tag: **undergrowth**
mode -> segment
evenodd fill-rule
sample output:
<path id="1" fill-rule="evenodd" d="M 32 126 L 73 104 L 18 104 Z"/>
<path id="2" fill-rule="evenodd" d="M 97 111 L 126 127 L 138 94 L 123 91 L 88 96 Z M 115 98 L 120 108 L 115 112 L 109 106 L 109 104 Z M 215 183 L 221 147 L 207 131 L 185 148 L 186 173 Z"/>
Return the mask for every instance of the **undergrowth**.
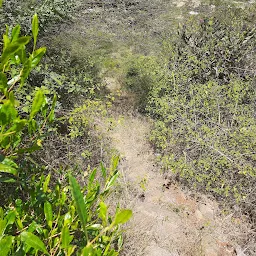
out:
<path id="1" fill-rule="evenodd" d="M 102 149 L 103 145 L 97 146 L 95 151 L 91 138 L 95 138 L 95 144 L 99 143 L 98 134 L 90 135 L 95 131 L 93 124 L 97 118 L 106 112 L 104 104 L 98 100 L 94 89 L 98 87 L 97 73 L 89 73 L 94 70 L 94 64 L 84 57 L 88 64 L 78 73 L 78 66 L 82 67 L 81 62 L 65 52 L 60 55 L 62 59 L 56 62 L 54 53 L 48 55 L 43 64 L 39 64 L 46 52 L 46 47 L 37 48 L 39 29 L 38 15 L 34 14 L 32 24 L 32 37 L 19 35 L 29 31 L 11 23 L 10 27 L 6 27 L 1 45 L 0 80 L 0 179 L 1 185 L 0 192 L 2 197 L 0 211 L 0 255 L 118 255 L 122 245 L 122 231 L 119 226 L 129 220 L 132 214 L 130 210 L 122 210 L 117 206 L 114 214 L 109 214 L 105 201 L 111 191 L 118 176 L 118 157 L 113 157 L 109 169 L 100 163 L 104 156 L 93 160 L 83 161 L 92 157 L 92 153 L 98 153 L 98 148 Z M 97 161 L 98 169 L 90 168 Z M 78 146 L 75 150 L 71 147 L 75 142 Z M 79 184 L 74 177 L 79 175 Z M 64 65 L 58 65 L 62 60 Z M 47 147 L 53 142 L 53 147 Z M 6 2 L 4 8 L 9 7 Z M 67 69 L 67 62 L 71 67 Z M 63 146 L 67 148 L 63 153 Z M 57 158 L 61 155 L 62 159 Z"/>
<path id="2" fill-rule="evenodd" d="M 173 173 L 175 178 L 187 186 L 203 192 L 211 193 L 223 203 L 232 206 L 239 206 L 255 227 L 256 216 L 255 211 L 255 151 L 256 143 L 255 136 L 256 132 L 255 111 L 255 41 L 255 10 L 256 6 L 252 4 L 245 9 L 233 7 L 223 7 L 208 15 L 192 17 L 179 26 L 178 31 L 170 36 L 166 35 L 163 41 L 162 54 L 157 57 L 141 57 L 131 62 L 126 74 L 126 86 L 135 92 L 140 101 L 140 109 L 154 119 L 154 127 L 151 134 L 151 141 L 162 165 L 163 170 Z M 250 254 L 254 253 L 255 248 L 251 248 Z"/>

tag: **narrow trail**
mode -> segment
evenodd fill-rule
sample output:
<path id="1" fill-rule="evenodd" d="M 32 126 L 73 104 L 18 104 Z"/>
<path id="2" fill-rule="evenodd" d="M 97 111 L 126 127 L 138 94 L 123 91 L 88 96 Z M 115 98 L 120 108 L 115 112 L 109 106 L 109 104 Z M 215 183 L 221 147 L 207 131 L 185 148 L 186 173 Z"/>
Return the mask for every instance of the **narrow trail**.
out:
<path id="1" fill-rule="evenodd" d="M 122 160 L 119 167 L 122 175 L 121 181 L 123 188 L 122 200 L 123 206 L 133 210 L 133 217 L 127 227 L 123 255 L 168 256 L 222 256 L 245 255 L 239 249 L 234 238 L 239 227 L 239 220 L 235 220 L 231 214 L 226 216 L 221 216 L 217 203 L 202 196 L 199 198 L 184 192 L 179 186 L 172 181 L 171 177 L 161 174 L 156 164 L 156 158 L 148 141 L 148 137 L 150 130 L 150 121 L 129 109 L 129 96 L 124 95 L 119 98 L 119 108 L 124 110 L 122 114 L 122 121 L 115 126 L 111 132 L 110 136 L 112 140 L 114 148 L 120 153 Z M 108 87 L 117 88 L 117 86 L 112 84 L 114 80 L 112 79 Z M 120 118 L 119 111 L 115 118 Z"/>

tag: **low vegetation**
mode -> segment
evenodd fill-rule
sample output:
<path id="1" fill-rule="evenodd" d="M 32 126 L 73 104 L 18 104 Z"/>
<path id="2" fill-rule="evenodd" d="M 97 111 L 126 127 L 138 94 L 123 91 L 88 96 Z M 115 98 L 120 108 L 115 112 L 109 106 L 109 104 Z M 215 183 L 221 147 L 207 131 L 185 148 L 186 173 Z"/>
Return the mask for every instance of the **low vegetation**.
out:
<path id="1" fill-rule="evenodd" d="M 202 14 L 189 16 L 180 11 L 179 15 L 184 18 L 179 25 L 166 1 L 112 1 L 104 2 L 55 0 L 51 1 L 0 1 L 0 33 L 4 36 L 0 46 L 1 59 L 0 68 L 0 191 L 2 199 L 0 203 L 0 251 L 2 255 L 119 255 L 123 242 L 121 225 L 130 219 L 131 210 L 121 210 L 115 201 L 108 205 L 110 195 L 118 175 L 118 157 L 110 154 L 111 149 L 100 128 L 102 120 L 108 118 L 108 108 L 113 100 L 112 95 L 108 95 L 102 77 L 112 76 L 137 96 L 136 106 L 140 112 L 155 120 L 150 139 L 163 170 L 171 173 L 174 180 L 180 182 L 191 189 L 210 194 L 234 211 L 239 208 L 252 224 L 254 231 L 256 218 L 255 203 L 256 124 L 255 120 L 256 85 L 255 54 L 256 44 L 256 3 L 246 4 L 242 7 L 223 4 L 219 1 L 207 1 L 197 8 Z M 250 246 L 248 253 L 255 255 L 256 247 Z M 72 42 L 68 33 L 75 33 Z M 72 23 L 77 12 L 76 25 Z M 183 7 L 187 11 L 190 4 Z M 84 29 L 81 33 L 76 29 Z M 82 20 L 80 14 L 85 16 Z"/>
<path id="2" fill-rule="evenodd" d="M 141 110 L 155 120 L 155 124 L 151 134 L 151 140 L 156 152 L 160 154 L 159 158 L 165 171 L 172 172 L 177 180 L 182 182 L 188 187 L 212 194 L 222 202 L 233 206 L 238 205 L 242 207 L 243 211 L 250 219 L 254 223 L 256 219 L 255 210 L 255 151 L 256 145 L 255 134 L 256 130 L 255 113 L 255 73 L 255 49 L 256 45 L 255 4 L 244 9 L 232 7 L 228 7 L 217 10 L 212 15 L 192 17 L 179 27 L 178 32 L 170 37 L 167 36 L 163 42 L 162 54 L 158 57 L 145 57 L 137 59 L 131 63 L 126 76 L 126 86 L 139 95 Z"/>
<path id="3" fill-rule="evenodd" d="M 54 55 L 48 55 L 48 63 L 39 64 L 46 51 L 45 47 L 37 48 L 37 42 L 39 30 L 38 14 L 34 14 L 32 24 L 32 36 L 21 36 L 22 30 L 20 25 L 6 27 L 1 46 L 0 101 L 1 132 L 0 137 L 0 177 L 2 198 L 0 208 L 0 247 L 1 255 L 70 255 L 74 254 L 83 255 L 118 255 L 122 245 L 122 231 L 119 226 L 129 220 L 132 214 L 130 210 L 122 210 L 118 207 L 110 213 L 105 202 L 118 176 L 118 157 L 113 157 L 109 169 L 102 164 L 96 169 L 90 169 L 88 162 L 84 169 L 83 162 L 79 165 L 78 158 L 71 155 L 65 158 L 70 161 L 61 161 L 61 165 L 47 163 L 50 158 L 40 156 L 40 151 L 52 142 L 51 138 L 56 138 L 54 148 L 59 141 L 62 146 L 80 139 L 88 140 L 89 132 L 89 115 L 85 117 L 84 112 L 88 113 L 94 109 L 100 112 L 100 104 L 96 104 L 95 97 L 90 97 L 94 92 L 93 86 L 98 84 L 90 77 L 87 66 L 76 75 L 71 73 L 78 69 L 66 69 L 67 62 L 72 60 L 67 58 L 62 70 L 50 67 L 49 61 Z M 86 100 L 84 105 L 75 108 L 75 100 L 79 104 L 78 94 Z M 81 157 L 87 158 L 92 152 L 80 151 Z M 80 186 L 75 178 L 78 174 L 83 175 L 79 180 L 83 187 Z M 58 154 L 49 152 L 50 156 L 58 160 Z M 69 84 L 61 91 L 61 85 Z M 67 99 L 65 93 L 69 93 L 71 98 Z M 83 171 L 74 169 L 83 166 Z M 71 153 L 70 149 L 62 155 Z M 73 151 L 74 156 L 78 153 Z M 62 56 L 67 56 L 65 52 Z"/>

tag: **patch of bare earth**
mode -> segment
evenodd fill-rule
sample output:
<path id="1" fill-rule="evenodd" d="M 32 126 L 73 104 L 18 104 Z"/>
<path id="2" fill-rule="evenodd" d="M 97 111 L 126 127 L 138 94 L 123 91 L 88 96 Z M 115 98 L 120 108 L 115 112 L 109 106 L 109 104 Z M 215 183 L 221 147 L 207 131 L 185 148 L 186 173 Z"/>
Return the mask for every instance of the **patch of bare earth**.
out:
<path id="1" fill-rule="evenodd" d="M 236 218 L 231 214 L 223 216 L 216 201 L 211 200 L 205 196 L 195 197 L 188 191 L 184 191 L 169 177 L 161 173 L 156 164 L 156 158 L 148 141 L 150 129 L 150 121 L 136 113 L 132 108 L 129 99 L 129 95 L 125 94 L 119 97 L 114 105 L 114 110 L 117 120 L 122 115 L 122 121 L 115 126 L 110 133 L 114 148 L 120 153 L 122 160 L 119 167 L 122 175 L 120 182 L 122 187 L 121 197 L 122 207 L 126 207 L 133 210 L 133 217 L 127 226 L 125 241 L 122 255 L 169 256 L 240 256 L 245 255 L 238 245 L 246 231 L 242 220 Z M 118 87 L 116 83 L 112 85 L 113 80 L 109 79 L 107 80 L 115 89 Z"/>

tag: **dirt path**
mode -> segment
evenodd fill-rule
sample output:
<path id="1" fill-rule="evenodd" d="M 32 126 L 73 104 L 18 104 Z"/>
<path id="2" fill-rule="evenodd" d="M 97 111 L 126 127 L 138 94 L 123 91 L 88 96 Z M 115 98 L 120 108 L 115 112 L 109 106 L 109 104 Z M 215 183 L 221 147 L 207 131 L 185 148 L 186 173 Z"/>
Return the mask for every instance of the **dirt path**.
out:
<path id="1" fill-rule="evenodd" d="M 221 215 L 217 203 L 202 196 L 199 198 L 185 192 L 168 177 L 160 173 L 159 168 L 155 165 L 156 158 L 148 142 L 148 137 L 150 130 L 150 122 L 138 114 L 133 112 L 127 104 L 131 104 L 129 96 L 124 95 L 119 98 L 117 105 L 119 111 L 115 118 L 120 119 L 120 107 L 124 110 L 122 114 L 122 121 L 117 124 L 111 132 L 111 137 L 113 142 L 113 146 L 118 150 L 122 158 L 120 169 L 122 176 L 121 181 L 123 190 L 121 198 L 123 206 L 133 210 L 133 217 L 127 227 L 126 238 L 122 255 L 136 256 L 140 255 L 151 256 L 219 256 L 244 255 L 237 245 L 235 239 L 241 232 L 241 221 L 237 219 L 231 214 L 225 216 Z M 116 84 L 113 85 L 113 78 L 108 86 L 118 88 Z"/>

